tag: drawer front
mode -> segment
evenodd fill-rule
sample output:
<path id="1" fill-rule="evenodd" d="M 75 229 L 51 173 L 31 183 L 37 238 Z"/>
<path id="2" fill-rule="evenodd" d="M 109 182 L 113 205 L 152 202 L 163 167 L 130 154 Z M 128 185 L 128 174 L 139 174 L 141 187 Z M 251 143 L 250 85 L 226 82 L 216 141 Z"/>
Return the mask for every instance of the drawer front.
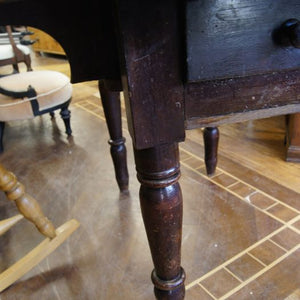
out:
<path id="1" fill-rule="evenodd" d="M 274 34 L 281 24 L 287 20 L 293 18 L 300 20 L 300 0 L 188 0 L 186 10 L 186 22 L 187 82 L 195 82 L 205 80 L 239 77 L 300 68 L 300 49 L 285 41 L 284 43 L 274 42 Z"/>

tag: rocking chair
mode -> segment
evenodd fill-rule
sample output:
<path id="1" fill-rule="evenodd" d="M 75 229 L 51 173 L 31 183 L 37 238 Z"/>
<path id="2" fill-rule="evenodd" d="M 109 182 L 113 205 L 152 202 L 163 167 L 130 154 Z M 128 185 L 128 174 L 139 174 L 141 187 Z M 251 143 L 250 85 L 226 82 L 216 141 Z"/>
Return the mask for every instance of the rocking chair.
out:
<path id="1" fill-rule="evenodd" d="M 55 230 L 54 226 L 44 215 L 39 205 L 35 199 L 26 193 L 24 187 L 17 179 L 15 175 L 7 170 L 0 164 L 0 189 L 5 192 L 8 199 L 15 202 L 20 214 L 14 216 L 5 220 L 0 221 L 0 235 L 3 234 L 19 221 L 25 217 L 27 220 L 31 221 L 46 238 L 42 242 L 26 255 L 0 274 L 0 292 L 8 287 L 20 278 L 50 254 L 68 238 L 79 226 L 79 222 L 73 218 Z"/>

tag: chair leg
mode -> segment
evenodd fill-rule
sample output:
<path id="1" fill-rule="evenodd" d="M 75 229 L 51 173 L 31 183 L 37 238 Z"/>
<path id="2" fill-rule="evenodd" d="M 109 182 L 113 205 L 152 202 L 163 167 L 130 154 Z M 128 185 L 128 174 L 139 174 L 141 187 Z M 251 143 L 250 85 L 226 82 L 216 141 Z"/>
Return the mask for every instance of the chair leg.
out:
<path id="1" fill-rule="evenodd" d="M 219 131 L 217 127 L 206 127 L 204 130 L 203 136 L 204 140 L 205 156 L 205 162 L 207 174 L 208 176 L 212 176 L 215 172 L 217 164 L 218 143 L 219 141 Z"/>
<path id="2" fill-rule="evenodd" d="M 6 170 L 0 163 L 0 189 L 5 192 L 8 199 L 15 202 L 16 205 L 21 214 L 0 222 L 0 235 L 4 233 L 24 217 L 33 223 L 42 234 L 47 237 L 42 242 L 26 255 L 0 274 L 0 292 L 15 282 L 50 254 L 70 236 L 80 225 L 78 221 L 73 218 L 55 230 L 53 225 L 43 213 L 39 205 L 35 199 L 26 193 L 23 185 L 18 181 L 14 174 Z"/>
<path id="3" fill-rule="evenodd" d="M 0 153 L 2 153 L 4 149 L 3 144 L 3 137 L 5 126 L 5 122 L 0 122 Z"/>
<path id="4" fill-rule="evenodd" d="M 23 216 L 34 224 L 41 233 L 47 237 L 52 238 L 56 237 L 55 229 L 53 225 L 44 215 L 39 205 L 36 200 L 25 192 L 25 188 L 17 179 L 15 175 L 7 170 L 0 164 L 0 190 L 5 191 L 6 195 L 9 200 L 14 201 L 19 211 Z"/>
<path id="5" fill-rule="evenodd" d="M 18 73 L 19 73 L 19 68 L 17 63 L 12 65 L 13 67 L 13 74 Z"/>
<path id="6" fill-rule="evenodd" d="M 24 62 L 26 66 L 27 70 L 27 71 L 31 71 L 33 70 L 31 66 L 31 60 L 30 55 L 25 55 L 24 58 Z"/>
<path id="7" fill-rule="evenodd" d="M 66 131 L 65 131 L 68 136 L 69 136 L 73 133 L 72 132 L 70 124 L 70 110 L 68 108 L 69 104 L 69 102 L 66 106 L 62 107 L 60 114 L 63 120 L 65 125 Z M 51 113 L 50 114 L 52 117 Z"/>
<path id="8" fill-rule="evenodd" d="M 15 175 L 7 170 L 0 164 L 0 189 L 5 192 L 8 199 L 15 202 L 16 205 L 21 214 L 0 222 L 0 235 L 4 233 L 24 217 L 33 223 L 42 234 L 47 237 L 41 243 L 11 266 L 0 274 L 0 292 L 1 292 L 20 278 L 50 254 L 68 238 L 80 225 L 78 221 L 73 218 L 55 230 L 53 225 L 43 213 L 39 205 L 35 199 L 26 193 L 24 187 L 17 179 Z"/>
<path id="9" fill-rule="evenodd" d="M 111 147 L 111 154 L 114 166 L 117 181 L 120 191 L 127 191 L 129 178 L 127 166 L 127 153 L 125 143 L 125 139 L 122 135 L 121 113 L 120 98 L 120 91 L 113 91 L 116 89 L 111 89 L 105 84 L 109 85 L 109 83 L 99 81 L 99 89 L 101 94 L 101 98 L 102 104 L 104 111 L 107 125 L 110 137 L 109 143 Z"/>

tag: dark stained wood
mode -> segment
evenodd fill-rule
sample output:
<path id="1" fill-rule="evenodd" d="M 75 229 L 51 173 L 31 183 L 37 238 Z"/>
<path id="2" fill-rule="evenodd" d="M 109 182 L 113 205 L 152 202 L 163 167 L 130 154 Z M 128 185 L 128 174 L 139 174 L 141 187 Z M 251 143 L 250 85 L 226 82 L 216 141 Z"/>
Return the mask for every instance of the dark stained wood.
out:
<path id="1" fill-rule="evenodd" d="M 139 179 L 141 183 L 140 197 L 143 216 L 155 268 L 152 277 L 155 287 L 155 294 L 158 299 L 182 299 L 184 295 L 184 273 L 180 266 L 181 262 L 182 199 L 178 181 L 179 173 L 178 142 L 184 140 L 184 119 L 189 130 L 189 122 L 202 119 L 204 123 L 211 117 L 225 118 L 229 115 L 240 114 L 240 121 L 250 112 L 255 119 L 266 116 L 265 110 L 271 111 L 270 115 L 294 112 L 299 107 L 300 81 L 300 70 L 274 72 L 268 69 L 268 74 L 233 78 L 228 68 L 228 79 L 220 80 L 218 72 L 211 81 L 184 84 L 186 60 L 184 52 L 184 10 L 180 1 L 127 1 L 123 0 L 102 2 L 94 0 L 88 1 L 87 5 L 72 3 L 72 12 L 69 1 L 52 1 L 40 2 L 33 0 L 7 3 L 0 6 L 0 22 L 21 23 L 39 28 L 49 33 L 63 45 L 71 65 L 72 82 L 96 79 L 120 79 L 120 68 L 122 75 L 122 84 L 125 95 L 128 123 L 135 150 L 135 160 Z M 256 209 L 244 203 L 245 213 L 255 225 L 251 233 L 257 237 Z M 239 216 L 239 223 L 234 223 L 228 230 L 230 234 L 244 219 L 240 213 L 232 212 L 235 217 Z M 92 259 L 92 265 L 99 259 L 98 266 L 106 265 L 107 260 L 95 255 Z M 77 48 L 79 38 L 87 32 L 85 44 Z M 219 209 L 217 202 L 202 201 L 213 209 Z M 205 231 L 213 221 L 206 218 L 201 229 Z M 226 214 L 217 211 L 215 219 Z M 228 212 L 234 211 L 234 206 L 228 206 Z M 96 209 L 102 210 L 101 203 L 97 203 Z M 245 233 L 249 228 L 249 224 L 244 223 Z M 228 203 L 221 197 L 221 203 L 226 206 Z M 224 221 L 217 230 L 224 229 Z M 201 261 L 206 261 L 203 251 Z M 120 281 L 128 278 L 122 274 Z M 269 216 L 265 217 L 265 222 L 269 223 Z M 120 221 L 122 229 L 128 229 Z M 113 234 L 109 233 L 111 239 L 115 241 Z M 218 252 L 227 258 L 227 253 Z M 214 184 L 209 182 L 206 186 L 210 187 Z M 211 216 L 204 210 L 204 216 Z M 104 229 L 112 228 L 114 223 Z M 215 250 L 213 245 L 208 251 Z M 292 0 L 293 6 L 299 6 Z M 248 185 L 242 185 L 248 191 Z M 213 241 L 209 235 L 209 244 Z M 117 53 L 119 49 L 120 64 Z M 94 142 L 90 139 L 88 146 Z M 200 122 L 192 124 L 200 126 Z M 236 201 L 241 200 L 234 195 Z M 199 222 L 198 214 L 195 222 Z M 203 247 L 198 245 L 197 251 Z M 275 13 L 272 9 L 268 14 Z M 137 274 L 133 272 L 138 281 Z M 220 201 L 216 196 L 215 201 Z"/>
<path id="2" fill-rule="evenodd" d="M 119 10 L 120 38 L 122 42 L 122 48 L 123 68 L 122 73 L 127 76 L 122 77 L 125 96 L 127 114 L 131 135 L 136 148 L 140 149 L 152 147 L 159 144 L 177 141 L 178 142 L 184 140 L 183 90 L 181 78 L 182 72 L 180 61 L 182 53 L 182 42 L 181 37 L 182 21 L 180 1 L 156 1 L 142 3 L 138 1 L 119 1 Z"/>
<path id="3" fill-rule="evenodd" d="M 286 145 L 287 149 L 286 156 L 286 160 L 292 162 L 300 162 L 300 114 L 294 114 L 288 116 L 287 128 L 286 135 Z"/>
<path id="4" fill-rule="evenodd" d="M 219 78 L 227 78 L 253 75 L 293 69 L 300 67 L 300 51 L 290 43 L 286 45 L 276 44 L 273 38 L 273 34 L 286 20 L 300 16 L 300 5 L 298 0 L 291 0 L 287 2 L 284 0 L 279 0 L 275 1 L 271 0 L 259 1 L 252 0 L 228 1 L 215 1 L 206 0 L 202 1 L 187 1 L 187 26 L 186 30 L 187 42 L 187 81 L 209 80 Z"/>
<path id="5" fill-rule="evenodd" d="M 140 193 L 140 200 L 143 217 L 155 269 L 152 273 L 152 278 L 155 288 L 155 294 L 158 299 L 184 299 L 184 282 L 185 276 L 184 271 L 181 267 L 182 212 L 182 198 L 180 186 L 178 182 L 180 174 L 178 145 L 175 143 L 142 150 L 135 150 L 135 157 L 137 172 L 137 177 L 141 184 Z M 164 227 L 164 231 L 159 229 Z"/>
<path id="6" fill-rule="evenodd" d="M 230 123 L 235 115 L 239 115 L 235 121 L 242 121 L 244 116 L 248 114 L 253 114 L 249 119 L 254 119 L 268 117 L 276 115 L 292 113 L 300 111 L 300 107 L 295 105 L 300 103 L 300 70 L 293 70 L 293 71 L 268 74 L 220 80 L 216 80 L 193 83 L 186 85 L 185 96 L 185 108 L 186 128 L 189 129 L 203 126 L 207 126 L 208 120 L 213 119 L 212 123 L 216 126 L 223 123 Z"/>
<path id="7" fill-rule="evenodd" d="M 207 174 L 210 176 L 214 174 L 217 166 L 218 145 L 219 139 L 219 129 L 216 127 L 206 127 L 203 132 L 204 143 L 205 149 L 205 156 L 204 160 L 205 160 Z"/>
<path id="8" fill-rule="evenodd" d="M 71 81 L 74 83 L 88 80 L 109 79 L 120 80 L 120 71 L 116 40 L 114 28 L 112 1 L 107 1 L 89 0 L 88 5 L 84 5 L 80 2 L 74 2 L 70 7 L 70 2 L 66 0 L 48 0 L 42 1 L 34 0 L 5 1 L 1 4 L 0 15 L 1 25 L 15 25 L 22 24 L 40 29 L 48 33 L 60 43 L 66 53 L 71 66 Z"/>
<path id="9" fill-rule="evenodd" d="M 111 145 L 110 150 L 114 165 L 115 173 L 117 182 L 119 187 L 121 191 L 127 191 L 129 178 L 127 166 L 127 155 L 125 143 L 125 139 L 122 134 L 121 119 L 120 92 L 120 88 L 119 91 L 114 91 L 118 85 L 120 87 L 120 82 L 115 83 L 110 81 L 105 80 L 103 81 L 99 81 L 99 89 L 101 97 L 102 104 L 105 115 L 107 125 L 110 136 L 110 140 L 107 142 Z"/>
<path id="10" fill-rule="evenodd" d="M 64 135 L 57 117 L 57 124 L 45 116 L 7 126 L 5 138 L 7 149 L 0 157 L 1 162 L 18 175 L 19 180 L 25 184 L 29 193 L 38 196 L 40 205 L 56 226 L 64 223 L 70 214 L 80 220 L 81 226 L 72 237 L 45 261 L 1 294 L 2 300 L 21 299 L 41 300 L 58 298 L 77 300 L 87 299 L 116 300 L 132 299 L 147 300 L 154 298 L 149 275 L 153 267 L 141 216 L 138 195 L 139 184 L 136 179 L 131 143 L 127 143 L 129 173 L 131 177 L 130 194 L 120 194 L 113 179 L 114 174 L 106 142 L 100 142 L 103 136 L 108 136 L 106 125 L 101 109 L 93 109 L 102 103 L 95 95 L 98 91 L 98 81 L 75 84 L 71 106 L 73 136 L 71 140 Z M 181 164 L 182 175 L 180 179 L 184 200 L 182 263 L 187 273 L 186 286 L 268 234 L 281 227 L 280 223 L 218 186 L 205 176 L 205 169 L 201 175 L 185 167 L 185 160 Z M 253 186 L 299 210 L 299 165 L 284 162 L 285 150 L 283 142 L 285 131 L 283 116 L 261 120 L 220 126 L 221 138 L 218 167 L 226 173 Z M 254 296 L 262 291 L 263 299 L 281 299 L 293 294 L 300 283 L 299 278 L 295 276 L 295 267 L 299 255 L 290 255 L 281 263 L 273 267 L 243 288 L 241 299 L 252 291 Z M 0 238 L 2 268 L 6 267 L 8 262 L 13 262 L 40 242 L 40 236 L 28 221 Z M 179 146 L 188 150 L 203 165 L 203 133 L 201 129 L 187 131 L 187 140 Z M 33 66 L 46 69 L 53 68 L 69 74 L 68 63 L 62 58 L 47 56 L 33 57 Z M 212 299 L 200 286 L 196 285 L 186 291 L 186 300 Z M 2 218 L 13 216 L 15 207 L 0 192 Z M 123 117 L 123 135 L 130 141 L 126 123 Z M 22 243 L 15 240 L 16 235 L 22 239 Z M 187 158 L 181 150 L 181 159 Z M 273 251 L 267 256 L 271 261 Z M 90 109 L 85 111 L 83 104 Z M 213 246 L 217 241 L 218 247 Z"/>

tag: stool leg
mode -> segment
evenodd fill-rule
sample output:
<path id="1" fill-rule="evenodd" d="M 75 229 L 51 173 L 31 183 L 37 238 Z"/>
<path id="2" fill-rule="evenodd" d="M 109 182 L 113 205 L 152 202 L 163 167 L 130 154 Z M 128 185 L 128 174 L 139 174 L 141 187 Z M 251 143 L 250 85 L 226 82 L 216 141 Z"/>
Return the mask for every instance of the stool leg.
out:
<path id="1" fill-rule="evenodd" d="M 129 178 L 127 166 L 127 153 L 125 143 L 125 139 L 122 135 L 121 113 L 120 98 L 120 91 L 113 91 L 106 85 L 110 84 L 106 81 L 99 81 L 99 92 L 100 90 L 102 104 L 110 137 L 109 143 L 112 149 L 110 149 L 115 171 L 117 181 L 120 191 L 127 191 Z"/>
<path id="2" fill-rule="evenodd" d="M 64 122 L 66 130 L 67 135 L 69 136 L 73 133 L 72 132 L 70 125 L 70 110 L 68 109 L 69 103 L 67 104 L 66 105 L 62 107 L 60 114 Z M 51 116 L 51 113 L 50 114 Z"/>
<path id="3" fill-rule="evenodd" d="M 215 172 L 217 164 L 218 143 L 219 141 L 219 131 L 217 127 L 206 127 L 203 134 L 205 151 L 205 162 L 207 174 L 209 176 L 213 175 Z"/>
<path id="4" fill-rule="evenodd" d="M 26 64 L 27 71 L 31 71 L 33 70 L 31 66 L 31 60 L 30 55 L 25 55 L 24 60 L 25 66 Z"/>
<path id="5" fill-rule="evenodd" d="M 3 144 L 3 137 L 5 126 L 5 122 L 0 122 L 0 153 L 2 153 L 4 149 Z"/>

